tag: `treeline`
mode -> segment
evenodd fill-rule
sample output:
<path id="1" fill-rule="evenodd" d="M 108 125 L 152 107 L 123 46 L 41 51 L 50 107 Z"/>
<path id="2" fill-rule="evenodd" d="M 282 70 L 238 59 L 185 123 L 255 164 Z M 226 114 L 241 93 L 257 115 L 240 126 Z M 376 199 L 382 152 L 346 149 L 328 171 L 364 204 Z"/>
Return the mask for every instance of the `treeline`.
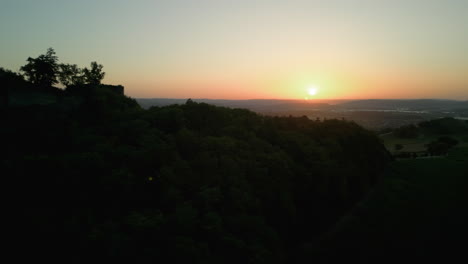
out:
<path id="1" fill-rule="evenodd" d="M 468 120 L 459 120 L 454 118 L 448 117 L 437 119 L 422 122 L 418 126 L 432 133 L 441 135 L 458 134 L 463 134 L 468 133 Z"/>
<path id="2" fill-rule="evenodd" d="M 4 177 L 14 180 L 15 203 L 20 204 L 21 212 L 18 218 L 19 236 L 25 237 L 24 250 L 43 256 L 64 255 L 76 261 L 88 261 L 98 256 L 108 261 L 214 263 L 283 263 L 300 262 L 301 256 L 314 253 L 303 250 L 367 193 L 378 180 L 390 156 L 375 135 L 352 122 L 333 120 L 310 120 L 305 117 L 264 117 L 247 110 L 218 107 L 189 100 L 184 104 L 143 109 L 133 100 L 103 85 L 81 84 L 66 90 L 55 104 L 3 108 L 8 117 L 1 129 L 1 137 L 8 139 L 4 147 L 8 154 L 1 162 Z"/>
<path id="3" fill-rule="evenodd" d="M 27 64 L 21 67 L 20 70 L 28 81 L 40 87 L 49 87 L 59 83 L 66 87 L 77 85 L 89 84 L 96 85 L 100 84 L 106 73 L 102 71 L 103 66 L 95 62 L 91 62 L 89 70 L 87 67 L 83 68 L 79 68 L 76 64 L 68 64 L 60 63 L 53 48 L 49 48 L 46 53 L 34 58 L 29 57 L 27 60 Z"/>
<path id="4" fill-rule="evenodd" d="M 0 106 L 6 106 L 10 104 L 17 105 L 19 100 L 21 104 L 48 104 L 52 97 L 60 96 L 64 91 L 69 92 L 78 87 L 80 88 L 73 92 L 83 92 L 88 87 L 100 85 L 105 75 L 102 65 L 94 61 L 90 63 L 90 67 L 79 68 L 76 64 L 60 63 L 53 48 L 49 48 L 46 53 L 34 58 L 29 57 L 26 64 L 20 67 L 19 72 L 14 72 L 10 70 L 0 67 L 0 78 L 1 82 L 0 93 Z M 50 100 L 40 100 L 45 97 Z M 56 87 L 58 84 L 60 88 Z"/>
<path id="5" fill-rule="evenodd" d="M 459 120 L 449 117 L 436 119 L 422 122 L 416 125 L 413 124 L 404 126 L 397 128 L 392 131 L 395 136 L 399 138 L 404 138 L 408 139 L 421 137 L 425 135 L 428 136 L 432 136 L 437 135 L 436 139 L 429 142 L 425 145 L 426 149 L 425 151 L 413 152 L 404 151 L 404 146 L 400 144 L 395 144 L 396 158 L 412 158 L 434 156 L 447 155 L 450 149 L 458 145 L 459 141 L 455 137 L 462 135 L 466 135 L 468 132 L 468 121 L 464 120 Z"/>
<path id="6" fill-rule="evenodd" d="M 393 130 L 394 135 L 400 138 L 418 138 L 421 134 L 426 133 L 434 134 L 443 136 L 444 135 L 448 135 L 461 134 L 468 133 L 468 120 L 460 120 L 450 117 L 445 117 L 443 118 L 435 119 L 421 122 L 417 124 L 418 125 L 413 124 L 402 126 Z"/>

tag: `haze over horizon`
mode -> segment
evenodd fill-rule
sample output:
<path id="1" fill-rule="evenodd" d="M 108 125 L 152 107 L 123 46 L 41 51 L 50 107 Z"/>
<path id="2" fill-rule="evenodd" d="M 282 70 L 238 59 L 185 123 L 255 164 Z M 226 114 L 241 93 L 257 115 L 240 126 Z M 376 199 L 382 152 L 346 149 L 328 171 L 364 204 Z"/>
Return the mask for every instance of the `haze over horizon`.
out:
<path id="1" fill-rule="evenodd" d="M 139 98 L 269 99 L 447 99 L 468 100 L 468 54 L 465 49 L 468 45 L 468 1 L 458 0 L 437 1 L 433 0 L 390 1 L 352 0 L 310 1 L 300 0 L 278 1 L 245 0 L 233 1 L 224 0 L 118 1 L 61 1 L 3 0 L 0 12 L 0 66 L 15 71 L 25 64 L 28 57 L 36 57 L 45 52 L 48 47 L 54 47 L 61 62 L 87 66 L 91 60 L 103 64 L 106 74 L 105 83 L 124 85 L 128 96 Z"/>

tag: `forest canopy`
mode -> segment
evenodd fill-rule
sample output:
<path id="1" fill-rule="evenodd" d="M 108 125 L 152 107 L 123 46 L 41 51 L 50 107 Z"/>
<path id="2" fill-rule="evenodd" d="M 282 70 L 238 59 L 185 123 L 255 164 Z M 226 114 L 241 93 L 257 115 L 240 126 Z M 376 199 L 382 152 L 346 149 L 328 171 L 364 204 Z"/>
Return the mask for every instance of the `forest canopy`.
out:
<path id="1" fill-rule="evenodd" d="M 378 137 L 353 122 L 338 120 L 310 120 L 306 117 L 267 117 L 242 109 L 223 108 L 188 100 L 185 104 L 143 109 L 132 99 L 115 90 L 113 86 L 99 84 L 104 76 L 101 65 L 92 62 L 91 69 L 81 70 L 72 65 L 58 65 L 53 50 L 30 60 L 23 70 L 27 79 L 14 82 L 35 87 L 51 86 L 59 80 L 68 88 L 51 104 L 2 107 L 8 112 L 8 117 L 1 129 L 2 136 L 9 139 L 5 146 L 9 155 L 1 161 L 4 174 L 13 179 L 20 202 L 25 206 L 21 218 L 24 233 L 33 240 L 38 252 L 45 254 L 44 247 L 83 259 L 98 255 L 107 260 L 152 261 L 167 259 L 173 262 L 210 263 L 290 263 L 303 253 L 303 246 L 311 243 L 369 191 L 372 185 L 378 182 L 390 157 Z M 43 67 L 42 63 L 51 64 L 51 68 Z M 2 77 L 0 83 L 10 80 Z M 47 236 L 50 243 L 42 241 Z"/>

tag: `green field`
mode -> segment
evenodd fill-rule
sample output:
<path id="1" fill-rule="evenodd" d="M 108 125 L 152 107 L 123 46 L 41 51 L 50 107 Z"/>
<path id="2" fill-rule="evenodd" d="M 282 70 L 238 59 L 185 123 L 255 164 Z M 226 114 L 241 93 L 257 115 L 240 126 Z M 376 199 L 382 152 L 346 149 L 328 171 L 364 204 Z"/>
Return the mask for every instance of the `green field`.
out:
<path id="1" fill-rule="evenodd" d="M 457 147 L 452 150 L 446 158 L 413 159 L 394 162 L 383 181 L 366 200 L 362 202 L 347 216 L 340 221 L 332 232 L 327 235 L 315 252 L 319 259 L 314 259 L 319 263 L 337 263 L 342 261 L 362 263 L 406 263 L 410 262 L 419 263 L 425 261 L 438 259 L 450 264 L 458 257 L 466 258 L 465 254 L 468 231 L 468 147 Z"/>
<path id="2" fill-rule="evenodd" d="M 434 140 L 438 137 L 434 135 L 421 135 L 416 138 L 401 138 L 397 137 L 391 133 L 381 136 L 385 146 L 390 152 L 395 153 L 395 144 L 401 144 L 404 148 L 400 151 L 415 152 L 427 150 L 426 149 L 425 145 Z"/>
<path id="3" fill-rule="evenodd" d="M 415 138 L 400 138 L 396 136 L 392 133 L 390 133 L 380 136 L 385 146 L 391 153 L 395 153 L 395 144 L 401 144 L 404 148 L 400 151 L 409 152 L 417 152 L 426 150 L 426 145 L 432 141 L 437 140 L 441 135 L 434 134 L 425 132 L 427 133 L 422 133 L 419 137 Z M 468 135 L 464 134 L 459 134 L 455 135 L 448 135 L 454 138 L 459 141 L 459 147 L 468 147 Z"/>

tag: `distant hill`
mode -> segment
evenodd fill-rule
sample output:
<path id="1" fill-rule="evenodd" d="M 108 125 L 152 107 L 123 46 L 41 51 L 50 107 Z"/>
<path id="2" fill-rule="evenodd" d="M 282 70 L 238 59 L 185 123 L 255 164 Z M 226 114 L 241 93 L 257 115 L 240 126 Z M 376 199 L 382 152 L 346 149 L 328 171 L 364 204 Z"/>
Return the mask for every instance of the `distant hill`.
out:
<path id="1" fill-rule="evenodd" d="M 468 109 L 468 101 L 447 100 L 433 99 L 423 99 L 411 100 L 391 99 L 390 100 L 384 99 L 370 99 L 368 100 L 358 100 L 345 102 L 338 105 L 339 108 L 352 109 L 384 110 L 389 110 L 404 109 L 418 111 L 416 110 L 437 111 L 450 111 L 462 109 Z"/>
<path id="2" fill-rule="evenodd" d="M 340 104 L 345 102 L 348 100 L 291 100 L 269 99 L 234 100 L 210 99 L 193 99 L 194 102 L 203 103 L 207 103 L 213 105 L 234 108 L 242 108 L 251 110 L 257 112 L 267 112 L 290 111 L 303 110 L 326 109 L 333 105 Z M 184 104 L 188 99 L 151 98 L 138 98 L 137 101 L 142 107 L 147 109 L 153 106 L 166 106 L 176 104 Z"/>
<path id="3" fill-rule="evenodd" d="M 207 99 L 194 99 L 193 101 L 201 103 L 206 103 L 214 105 L 235 108 L 244 108 L 259 112 L 303 111 L 306 110 L 399 110 L 425 111 L 453 111 L 468 110 L 468 101 L 429 99 L 406 100 L 404 99 L 377 99 L 355 100 L 271 100 L 267 99 L 245 100 L 229 100 Z M 186 99 L 151 98 L 152 99 L 141 98 L 135 100 L 144 108 L 149 108 L 152 106 L 166 106 L 174 104 L 181 104 L 185 103 Z"/>

